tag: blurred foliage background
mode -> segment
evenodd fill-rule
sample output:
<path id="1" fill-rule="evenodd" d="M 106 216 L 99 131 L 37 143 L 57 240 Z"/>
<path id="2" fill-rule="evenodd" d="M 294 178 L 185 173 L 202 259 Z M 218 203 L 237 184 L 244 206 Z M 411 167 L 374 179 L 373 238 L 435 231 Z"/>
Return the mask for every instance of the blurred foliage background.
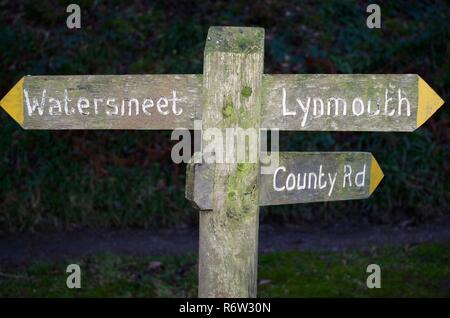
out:
<path id="1" fill-rule="evenodd" d="M 82 29 L 66 29 L 66 6 L 73 1 L 0 1 L 0 96 L 4 95 L 23 75 L 161 73 L 202 73 L 203 49 L 208 27 L 212 25 L 260 26 L 266 29 L 265 73 L 418 73 L 446 100 L 450 98 L 450 6 L 448 1 L 378 1 L 382 10 L 382 29 L 366 28 L 366 6 L 371 2 L 339 0 L 317 1 L 173 1 L 76 1 L 82 9 Z M 185 166 L 172 164 L 170 157 L 170 132 L 144 131 L 24 131 L 1 110 L 0 123 L 0 234 L 25 231 L 39 231 L 93 227 L 136 227 L 153 228 L 197 225 L 198 214 L 184 198 Z M 279 223 L 312 222 L 326 225 L 343 221 L 392 224 L 430 222 L 449 212 L 449 155 L 450 125 L 448 107 L 444 106 L 422 127 L 413 133 L 389 133 L 309 132 L 281 134 L 281 151 L 370 151 L 377 158 L 386 176 L 382 183 L 369 200 L 296 205 L 264 208 L 261 212 L 261 221 Z"/>

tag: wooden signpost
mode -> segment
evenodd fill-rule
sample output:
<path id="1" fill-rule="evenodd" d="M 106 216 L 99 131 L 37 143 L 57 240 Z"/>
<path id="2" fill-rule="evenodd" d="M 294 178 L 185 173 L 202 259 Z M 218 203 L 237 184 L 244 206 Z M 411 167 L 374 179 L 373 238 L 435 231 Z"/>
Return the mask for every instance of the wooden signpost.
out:
<path id="1" fill-rule="evenodd" d="M 444 102 L 423 79 L 416 75 L 263 75 L 264 45 L 264 30 L 260 28 L 228 27 L 211 27 L 206 40 L 203 75 L 26 76 L 20 80 L 0 102 L 5 111 L 25 129 L 146 129 L 153 130 L 185 128 L 194 129 L 194 120 L 202 120 L 203 129 L 216 129 L 225 133 L 229 128 L 248 129 L 271 129 L 305 131 L 413 131 L 424 123 Z M 259 206 L 369 198 L 384 175 L 371 153 L 357 152 L 322 153 L 280 152 L 278 165 L 269 173 L 260 173 L 260 162 L 206 163 L 189 163 L 185 196 L 200 209 L 199 270 L 199 297 L 256 297 L 257 279 L 258 221 Z M 259 157 L 259 132 L 254 143 L 245 150 Z M 204 147 L 202 156 L 215 156 Z"/>

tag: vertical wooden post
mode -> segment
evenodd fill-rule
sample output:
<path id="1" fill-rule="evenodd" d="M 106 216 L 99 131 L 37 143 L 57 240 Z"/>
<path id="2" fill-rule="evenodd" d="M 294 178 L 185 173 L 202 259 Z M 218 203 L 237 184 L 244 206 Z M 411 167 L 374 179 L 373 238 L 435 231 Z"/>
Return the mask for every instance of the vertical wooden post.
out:
<path id="1" fill-rule="evenodd" d="M 210 128 L 219 128 L 225 137 L 225 128 L 252 128 L 256 129 L 257 143 L 249 145 L 248 154 L 256 155 L 257 162 L 249 163 L 222 163 L 214 165 L 213 184 L 213 207 L 212 211 L 200 211 L 199 270 L 199 297 L 256 297 L 259 208 L 259 132 L 261 114 L 261 99 L 264 52 L 264 30 L 260 28 L 228 27 L 211 27 L 208 32 L 204 55 L 203 98 L 203 130 Z M 204 145 L 211 141 L 203 139 Z"/>

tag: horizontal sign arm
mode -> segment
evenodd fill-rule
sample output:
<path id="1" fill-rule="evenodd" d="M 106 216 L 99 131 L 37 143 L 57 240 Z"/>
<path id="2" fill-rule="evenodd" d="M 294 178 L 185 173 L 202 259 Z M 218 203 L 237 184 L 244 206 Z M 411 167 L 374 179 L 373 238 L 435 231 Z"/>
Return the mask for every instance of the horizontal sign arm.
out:
<path id="1" fill-rule="evenodd" d="M 14 87 L 0 102 L 1 106 L 25 129 L 143 129 L 154 130 L 183 128 L 194 129 L 194 119 L 202 119 L 202 75 L 90 75 L 88 76 L 25 76 Z M 306 75 L 264 75 L 263 80 L 261 128 L 300 131 L 413 131 L 425 122 L 444 102 L 422 78 L 414 74 L 400 75 L 354 75 L 346 74 Z"/>
<path id="2" fill-rule="evenodd" d="M 277 128 L 281 130 L 308 131 L 413 131 L 421 125 L 442 105 L 443 101 L 420 76 L 412 74 L 401 75 L 387 74 L 372 75 L 350 74 L 318 74 L 306 75 L 264 75 L 262 128 Z"/>
<path id="3" fill-rule="evenodd" d="M 193 128 L 194 119 L 201 119 L 201 113 L 196 113 L 201 105 L 202 87 L 202 75 L 84 75 L 82 76 L 27 76 L 21 79 L 1 102 L 2 107 L 25 129 L 143 129 L 156 130 L 182 128 Z"/>
<path id="4" fill-rule="evenodd" d="M 279 162 L 270 174 L 260 174 L 260 206 L 345 200 L 362 199 L 370 196 L 383 178 L 383 173 L 377 162 L 371 153 L 363 152 L 279 152 Z M 213 188 L 212 171 L 212 165 L 206 164 L 197 164 L 189 163 L 187 170 L 187 180 L 186 197 L 198 208 L 202 210 L 211 209 L 212 205 L 211 193 Z"/>

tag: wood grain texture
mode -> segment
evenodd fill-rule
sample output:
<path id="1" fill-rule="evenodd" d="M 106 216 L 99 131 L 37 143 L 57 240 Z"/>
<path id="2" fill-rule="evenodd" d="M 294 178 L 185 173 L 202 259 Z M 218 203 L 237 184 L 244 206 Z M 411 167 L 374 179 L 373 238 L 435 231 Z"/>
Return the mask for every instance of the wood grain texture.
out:
<path id="1" fill-rule="evenodd" d="M 383 177 L 383 173 L 371 153 L 363 152 L 280 152 L 278 168 L 283 166 L 285 170 L 280 169 L 275 176 L 275 169 L 272 174 L 260 175 L 260 196 L 259 205 L 264 206 L 303 203 L 361 199 L 368 198 L 376 188 Z M 194 202 L 196 207 L 206 210 L 212 207 L 212 198 L 210 190 L 213 186 L 210 176 L 214 166 L 204 163 L 195 165 L 188 172 L 188 178 L 195 181 L 195 186 L 190 186 L 190 200 Z M 274 187 L 274 174 L 277 188 L 286 188 L 277 192 Z M 295 180 L 295 186 L 291 191 L 285 187 L 291 186 Z M 289 177 L 289 181 L 286 185 L 288 177 L 292 172 L 293 177 Z M 356 177 L 359 182 L 359 187 L 355 182 Z M 344 178 L 346 183 L 344 188 Z"/>
<path id="2" fill-rule="evenodd" d="M 418 76 L 410 74 L 404 75 L 370 75 L 346 74 L 338 75 L 324 74 L 306 75 L 264 75 L 262 128 L 277 128 L 281 130 L 314 131 L 414 131 L 417 127 L 418 95 Z M 340 105 L 336 114 L 336 98 Z M 409 102 L 409 117 L 407 111 L 407 105 L 405 97 Z M 283 115 L 283 101 L 285 106 L 285 115 Z M 346 103 L 346 110 L 344 114 L 344 99 Z M 401 100 L 401 111 L 399 111 L 399 104 Z M 368 106 L 370 100 L 370 112 Z M 314 102 L 316 110 L 314 114 Z"/>
<path id="3" fill-rule="evenodd" d="M 258 184 L 259 168 L 258 163 L 232 163 L 230 164 L 216 164 L 211 178 L 213 186 L 208 192 L 212 192 L 212 211 L 200 211 L 199 268 L 199 297 L 256 297 L 259 208 L 258 200 L 259 188 Z M 203 129 L 218 128 L 224 131 L 228 127 L 259 127 L 261 107 L 261 95 L 263 64 L 264 29 L 254 28 L 213 27 L 209 29 L 205 51 L 203 89 Z M 212 155 L 205 152 L 205 148 L 210 141 L 204 139 L 205 146 L 203 156 Z M 250 152 L 259 154 L 259 148 L 249 148 Z"/>
<path id="4" fill-rule="evenodd" d="M 24 120 L 23 127 L 27 129 L 149 129 L 153 130 L 162 129 L 187 128 L 192 130 L 194 119 L 201 119 L 201 113 L 195 113 L 201 107 L 202 85 L 202 76 L 196 75 L 89 75 L 85 76 L 39 76 L 25 77 L 24 86 Z M 174 98 L 173 91 L 176 91 L 175 108 L 173 102 Z M 43 112 L 39 114 L 38 108 L 42 105 Z M 35 107 L 34 111 L 30 112 L 29 107 Z M 70 100 L 65 102 L 66 97 Z"/>
<path id="5" fill-rule="evenodd" d="M 186 182 L 185 195 L 186 199 L 190 201 L 194 208 L 201 210 L 212 210 L 212 193 L 214 178 L 214 169 L 209 169 L 210 165 L 195 163 L 194 156 L 201 156 L 201 153 L 195 153 L 187 165 L 186 172 Z M 202 203 L 208 202 L 207 206 Z"/>

